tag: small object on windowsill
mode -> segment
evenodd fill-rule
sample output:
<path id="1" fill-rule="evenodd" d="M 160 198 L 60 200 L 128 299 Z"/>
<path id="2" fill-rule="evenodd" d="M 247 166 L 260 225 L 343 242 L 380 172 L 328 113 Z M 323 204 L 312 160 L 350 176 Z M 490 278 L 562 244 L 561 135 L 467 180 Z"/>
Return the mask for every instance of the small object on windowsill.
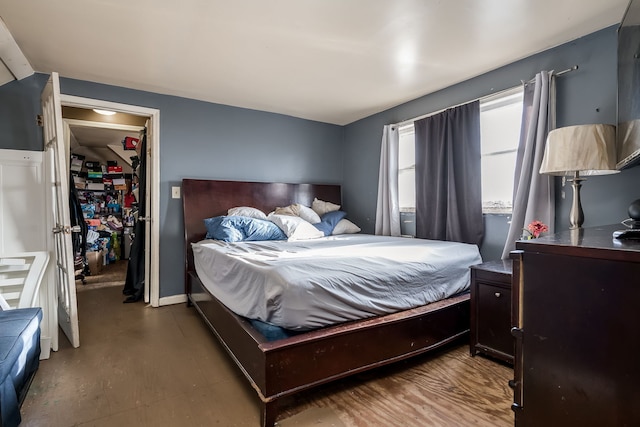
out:
<path id="1" fill-rule="evenodd" d="M 530 223 L 527 227 L 523 229 L 524 233 L 521 237 L 522 240 L 529 240 L 538 238 L 543 233 L 548 231 L 548 226 L 540 221 L 536 220 Z"/>

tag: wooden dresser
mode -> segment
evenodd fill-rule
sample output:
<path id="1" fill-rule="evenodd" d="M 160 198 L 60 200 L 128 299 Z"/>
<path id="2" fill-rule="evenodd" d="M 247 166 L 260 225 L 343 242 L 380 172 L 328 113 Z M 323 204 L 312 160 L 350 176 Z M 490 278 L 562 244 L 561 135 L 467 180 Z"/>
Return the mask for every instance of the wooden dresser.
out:
<path id="1" fill-rule="evenodd" d="M 613 230 L 624 229 L 623 225 L 612 225 L 563 232 L 533 240 L 517 242 L 513 254 L 512 333 L 516 339 L 513 382 L 515 426 L 640 426 L 640 338 L 638 330 L 640 323 L 640 240 L 616 240 L 612 238 Z"/>

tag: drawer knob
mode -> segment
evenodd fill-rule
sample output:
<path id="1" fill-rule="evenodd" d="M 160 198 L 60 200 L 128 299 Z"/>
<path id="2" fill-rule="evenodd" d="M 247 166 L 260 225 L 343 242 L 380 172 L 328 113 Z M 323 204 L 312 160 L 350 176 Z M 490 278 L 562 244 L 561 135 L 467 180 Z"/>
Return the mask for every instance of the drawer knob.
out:
<path id="1" fill-rule="evenodd" d="M 501 297 L 501 293 L 499 292 L 495 292 L 494 294 L 496 298 L 497 298 Z"/>

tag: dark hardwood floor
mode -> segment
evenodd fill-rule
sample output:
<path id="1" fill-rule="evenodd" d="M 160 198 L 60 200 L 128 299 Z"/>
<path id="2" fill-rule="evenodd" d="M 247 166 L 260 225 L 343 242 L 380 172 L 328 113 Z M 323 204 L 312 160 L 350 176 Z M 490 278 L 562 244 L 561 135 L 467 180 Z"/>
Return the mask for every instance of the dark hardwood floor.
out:
<path id="1" fill-rule="evenodd" d="M 76 292 L 81 292 L 98 288 L 115 286 L 116 287 L 123 287 L 125 282 L 128 262 L 127 260 L 118 260 L 102 267 L 102 269 L 99 273 L 86 276 L 83 284 L 81 280 L 76 280 Z"/>
<path id="2" fill-rule="evenodd" d="M 42 362 L 22 409 L 24 426 L 259 426 L 259 408 L 256 394 L 194 311 L 182 304 L 153 309 L 142 303 L 124 304 L 120 287 L 103 287 L 78 293 L 81 347 L 73 350 L 61 333 L 59 350 Z M 336 427 L 405 426 L 512 426 L 513 417 L 510 407 L 512 394 L 506 382 L 512 377 L 512 369 L 480 356 L 470 357 L 467 343 L 460 343 L 433 354 L 424 356 L 325 385 L 282 401 L 278 426 L 332 426 Z"/>

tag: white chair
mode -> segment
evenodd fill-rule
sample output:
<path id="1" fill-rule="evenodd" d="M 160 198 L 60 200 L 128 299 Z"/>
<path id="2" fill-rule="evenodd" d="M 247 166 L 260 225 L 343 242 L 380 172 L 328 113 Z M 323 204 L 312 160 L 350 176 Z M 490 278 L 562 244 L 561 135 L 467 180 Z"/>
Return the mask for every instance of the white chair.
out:
<path id="1" fill-rule="evenodd" d="M 36 298 L 47 266 L 49 261 L 49 253 L 45 251 L 39 251 L 37 252 L 28 252 L 13 254 L 0 254 L 0 309 L 13 308 L 23 308 L 34 307 Z"/>

